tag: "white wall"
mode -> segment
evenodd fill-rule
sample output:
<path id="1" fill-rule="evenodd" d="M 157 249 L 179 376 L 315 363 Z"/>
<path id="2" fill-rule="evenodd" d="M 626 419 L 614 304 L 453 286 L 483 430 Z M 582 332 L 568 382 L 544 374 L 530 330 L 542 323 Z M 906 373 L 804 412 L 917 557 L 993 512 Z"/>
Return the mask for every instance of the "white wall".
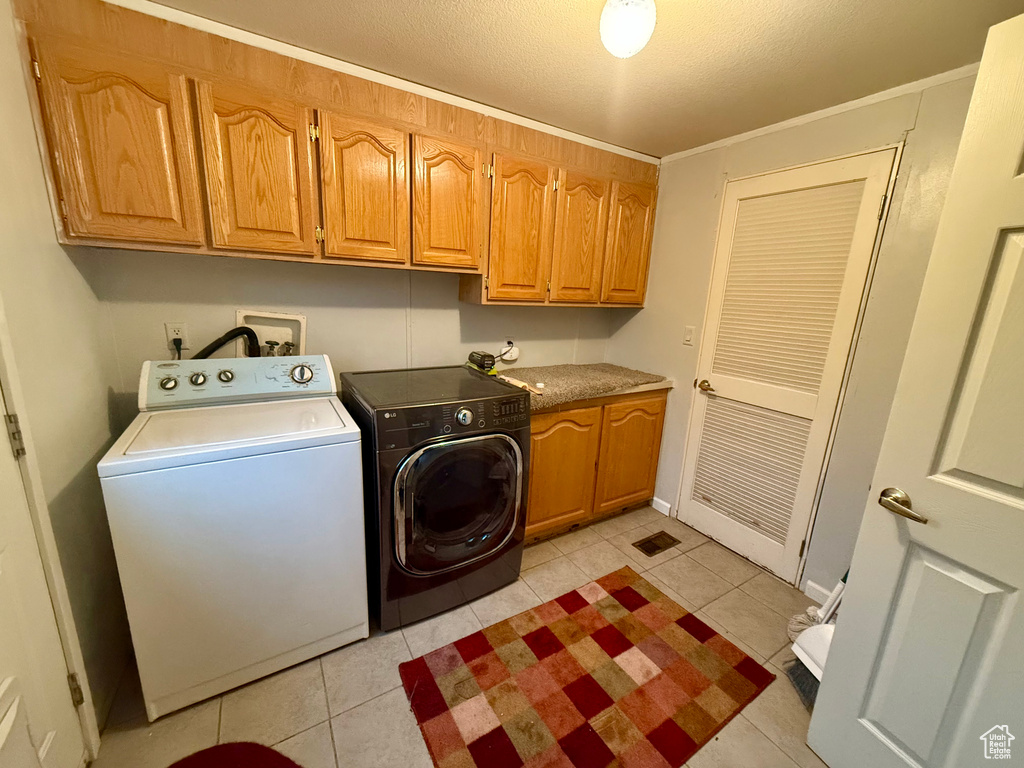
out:
<path id="1" fill-rule="evenodd" d="M 906 139 L 906 145 L 861 334 L 803 577 L 829 588 L 842 576 L 850 562 L 926 266 L 973 85 L 973 76 L 663 164 L 647 303 L 644 311 L 612 319 L 614 332 L 607 348 L 607 358 L 617 363 L 660 372 L 675 378 L 680 385 L 670 394 L 656 495 L 676 509 L 698 349 L 681 344 L 684 325 L 696 325 L 699 340 L 704 318 L 723 188 L 725 180 L 879 147 Z"/>
<path id="2" fill-rule="evenodd" d="M 13 339 L 16 372 L 25 394 L 28 412 L 21 415 L 34 439 L 47 503 L 95 703 L 102 722 L 128 656 L 129 642 L 124 609 L 95 464 L 111 442 L 111 395 L 115 374 L 114 357 L 107 342 L 106 310 L 56 241 L 9 2 L 0 3 L 0 172 L 0 287 Z"/>
<path id="3" fill-rule="evenodd" d="M 614 309 L 545 308 L 480 306 L 458 302 L 458 276 L 341 266 L 246 260 L 234 258 L 74 248 L 73 261 L 101 301 L 110 323 L 104 338 L 118 360 L 119 380 L 116 387 L 120 423 L 134 415 L 139 369 L 143 360 L 170 358 L 163 327 L 165 321 L 187 321 L 193 353 L 235 325 L 235 309 L 252 307 L 307 315 L 307 351 L 328 353 L 337 371 L 462 364 L 471 350 L 499 351 L 507 337 L 513 337 L 522 350 L 517 366 L 603 361 Z"/>

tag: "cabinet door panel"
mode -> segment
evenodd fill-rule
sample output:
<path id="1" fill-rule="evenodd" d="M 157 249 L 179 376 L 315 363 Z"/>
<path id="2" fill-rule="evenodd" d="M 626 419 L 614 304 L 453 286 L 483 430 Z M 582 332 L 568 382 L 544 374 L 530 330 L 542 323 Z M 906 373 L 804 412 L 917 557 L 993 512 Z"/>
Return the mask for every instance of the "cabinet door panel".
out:
<path id="1" fill-rule="evenodd" d="M 308 129 L 313 122 L 312 109 L 241 91 L 231 86 L 199 82 L 197 86 L 206 181 L 211 212 L 212 238 L 214 247 L 312 255 L 319 249 L 315 239 L 314 194 L 312 183 L 312 145 Z"/>
<path id="2" fill-rule="evenodd" d="M 409 224 L 408 133 L 322 112 L 320 116 L 325 242 L 325 256 L 409 263 Z"/>
<path id="3" fill-rule="evenodd" d="M 201 246 L 205 239 L 190 105 L 185 75 L 141 62 L 63 46 L 36 44 L 42 76 L 41 89 L 49 137 L 52 143 L 66 229 L 69 236 Z"/>
<path id="4" fill-rule="evenodd" d="M 602 290 L 602 301 L 611 303 L 642 304 L 645 296 L 657 189 L 651 187 L 615 182 L 612 189 Z"/>
<path id="5" fill-rule="evenodd" d="M 545 300 L 547 293 L 547 277 L 550 272 L 553 228 L 553 186 L 557 169 L 542 163 L 500 156 L 496 157 L 495 168 L 489 264 L 488 299 Z"/>
<path id="6" fill-rule="evenodd" d="M 608 215 L 609 182 L 564 169 L 559 172 L 559 189 L 556 194 L 555 236 L 552 261 L 550 302 L 597 302 L 600 296 L 600 286 L 606 244 L 605 239 Z"/>
<path id="7" fill-rule="evenodd" d="M 484 179 L 482 174 L 483 156 L 479 147 L 459 144 L 446 140 L 417 135 L 413 138 L 413 220 L 413 263 L 425 265 L 462 267 L 474 269 L 479 268 L 483 237 Z"/>
<path id="8" fill-rule="evenodd" d="M 604 407 L 601 447 L 595 505 L 595 511 L 599 514 L 645 501 L 653 497 L 659 456 L 666 399 L 665 395 L 624 400 Z"/>
<path id="9" fill-rule="evenodd" d="M 527 519 L 527 536 L 588 519 L 593 511 L 595 476 L 600 443 L 601 407 L 590 407 L 534 416 L 531 421 L 531 462 Z"/>

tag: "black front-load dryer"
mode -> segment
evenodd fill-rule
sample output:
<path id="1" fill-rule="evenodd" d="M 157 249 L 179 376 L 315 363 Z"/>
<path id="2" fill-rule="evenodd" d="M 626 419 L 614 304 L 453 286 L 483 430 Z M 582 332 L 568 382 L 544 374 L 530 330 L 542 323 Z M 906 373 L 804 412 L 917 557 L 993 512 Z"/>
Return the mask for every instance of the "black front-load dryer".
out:
<path id="1" fill-rule="evenodd" d="M 528 479 L 530 407 L 529 395 L 516 387 L 462 366 L 342 374 L 342 401 L 362 430 L 368 568 L 371 609 L 376 608 L 381 629 L 387 630 L 414 623 L 480 597 L 517 579 L 522 559 Z"/>

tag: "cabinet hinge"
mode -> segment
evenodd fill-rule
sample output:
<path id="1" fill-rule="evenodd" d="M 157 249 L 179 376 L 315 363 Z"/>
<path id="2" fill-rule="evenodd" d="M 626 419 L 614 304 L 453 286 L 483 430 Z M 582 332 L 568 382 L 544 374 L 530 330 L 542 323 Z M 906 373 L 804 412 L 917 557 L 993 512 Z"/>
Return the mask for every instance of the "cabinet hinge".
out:
<path id="1" fill-rule="evenodd" d="M 799 552 L 798 557 L 803 557 L 805 551 L 806 545 L 806 539 L 804 539 L 801 543 L 800 549 Z"/>
<path id="2" fill-rule="evenodd" d="M 67 678 L 72 700 L 75 707 L 83 706 L 85 700 L 83 691 L 76 673 L 70 673 Z"/>
<path id="3" fill-rule="evenodd" d="M 315 238 L 317 243 L 323 243 L 325 240 L 325 232 L 324 228 L 318 225 L 315 229 Z"/>
<path id="4" fill-rule="evenodd" d="M 489 290 L 489 276 L 485 276 L 484 279 L 484 286 L 485 290 Z"/>
<path id="5" fill-rule="evenodd" d="M 313 124 L 309 124 L 309 135 L 311 141 L 317 141 L 320 137 L 320 132 L 319 127 Z"/>
<path id="6" fill-rule="evenodd" d="M 494 174 L 494 166 L 487 163 L 482 163 L 482 173 L 485 178 L 493 178 Z"/>
<path id="7" fill-rule="evenodd" d="M 34 77 L 37 81 L 41 82 L 42 79 L 41 68 L 38 60 L 32 59 L 31 63 Z"/>
<path id="8" fill-rule="evenodd" d="M 26 454 L 26 450 L 22 432 L 20 428 L 19 417 L 15 414 L 5 414 L 4 418 L 13 454 L 16 459 L 19 459 Z"/>
<path id="9" fill-rule="evenodd" d="M 554 191 L 558 191 L 559 187 L 559 183 L 557 178 L 553 182 L 553 189 Z"/>
<path id="10" fill-rule="evenodd" d="M 877 218 L 879 221 L 883 218 L 883 214 L 885 207 L 887 199 L 887 194 L 883 194 L 878 211 Z"/>
<path id="11" fill-rule="evenodd" d="M 551 291 L 551 282 L 549 281 L 547 281 L 546 285 L 546 289 L 549 294 Z"/>
<path id="12" fill-rule="evenodd" d="M 66 201 L 61 196 L 58 200 L 59 207 L 61 212 L 62 218 L 66 220 L 68 217 Z"/>

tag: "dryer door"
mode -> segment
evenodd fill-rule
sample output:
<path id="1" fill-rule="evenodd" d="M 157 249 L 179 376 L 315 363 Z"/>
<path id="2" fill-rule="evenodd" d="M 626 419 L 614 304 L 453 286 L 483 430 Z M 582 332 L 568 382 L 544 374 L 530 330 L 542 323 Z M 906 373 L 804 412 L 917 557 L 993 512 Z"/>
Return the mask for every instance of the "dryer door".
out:
<path id="1" fill-rule="evenodd" d="M 446 440 L 423 447 L 410 454 L 399 467 L 394 484 L 394 520 L 396 553 L 399 564 L 411 573 L 422 575 L 441 573 L 476 561 L 502 547 L 514 533 L 522 502 L 523 456 L 518 443 L 506 434 L 496 434 Z"/>

